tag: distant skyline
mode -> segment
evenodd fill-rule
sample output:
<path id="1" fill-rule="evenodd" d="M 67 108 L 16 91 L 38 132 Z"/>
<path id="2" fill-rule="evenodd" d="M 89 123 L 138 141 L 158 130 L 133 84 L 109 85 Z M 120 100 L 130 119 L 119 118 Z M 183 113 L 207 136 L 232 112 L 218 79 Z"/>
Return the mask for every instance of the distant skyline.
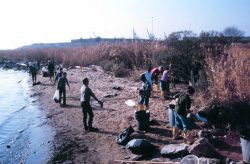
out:
<path id="1" fill-rule="evenodd" d="M 222 32 L 227 27 L 232 26 L 236 27 L 244 32 L 246 36 L 250 36 L 250 0 L 4 0 L 0 2 L 0 49 L 12 49 L 31 44 L 36 43 L 70 42 L 71 39 L 100 37 L 105 38 L 133 38 L 133 28 L 139 38 L 148 38 L 147 30 L 155 35 L 159 39 L 164 39 L 164 34 L 168 35 L 173 32 L 184 30 L 190 30 L 198 34 L 202 31 L 209 31 L 213 30 Z"/>

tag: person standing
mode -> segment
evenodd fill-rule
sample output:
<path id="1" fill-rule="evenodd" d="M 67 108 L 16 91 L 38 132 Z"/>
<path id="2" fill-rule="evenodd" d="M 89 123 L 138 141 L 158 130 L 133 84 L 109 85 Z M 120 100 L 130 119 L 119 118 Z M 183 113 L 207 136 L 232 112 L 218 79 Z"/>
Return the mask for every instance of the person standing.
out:
<path id="1" fill-rule="evenodd" d="M 32 84 L 35 85 L 36 83 L 36 79 L 38 78 L 36 78 L 38 70 L 37 72 L 37 68 L 34 63 L 29 63 L 29 70 L 31 74 L 32 78 Z"/>
<path id="2" fill-rule="evenodd" d="M 70 88 L 69 83 L 67 77 L 66 78 L 67 74 L 66 72 L 63 72 L 63 76 L 60 78 L 59 78 L 57 86 L 57 88 L 59 91 L 59 103 L 61 106 L 61 98 L 63 94 L 63 106 L 66 106 L 66 86 L 67 84 L 70 90 Z"/>
<path id="3" fill-rule="evenodd" d="M 92 125 L 94 116 L 92 108 L 90 104 L 90 97 L 92 97 L 99 103 L 102 108 L 103 106 L 103 102 L 98 99 L 89 87 L 89 80 L 88 78 L 84 78 L 82 82 L 83 82 L 83 84 L 80 90 L 81 99 L 80 97 L 81 104 L 83 115 L 83 121 L 84 129 L 87 131 L 98 131 L 98 129 L 93 127 Z M 87 121 L 87 116 L 88 118 L 88 124 Z"/>
<path id="4" fill-rule="evenodd" d="M 55 82 L 54 80 L 54 84 L 55 86 L 56 82 L 58 82 L 59 78 L 61 78 L 63 75 L 63 68 L 60 67 L 59 72 L 56 73 Z"/>
<path id="5" fill-rule="evenodd" d="M 48 71 L 50 79 L 51 82 L 54 78 L 54 73 L 55 67 L 54 62 L 48 61 Z"/>

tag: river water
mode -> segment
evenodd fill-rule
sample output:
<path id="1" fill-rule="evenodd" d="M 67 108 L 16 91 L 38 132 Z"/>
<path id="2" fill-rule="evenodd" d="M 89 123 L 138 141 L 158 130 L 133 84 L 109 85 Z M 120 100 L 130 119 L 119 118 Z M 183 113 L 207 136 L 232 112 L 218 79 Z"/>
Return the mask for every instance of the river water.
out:
<path id="1" fill-rule="evenodd" d="M 33 163 L 40 164 L 47 163 L 50 158 L 52 151 L 53 129 L 47 124 L 46 119 L 39 107 L 38 98 L 31 90 L 31 86 L 29 76 L 26 72 L 10 70 L 4 70 L 0 69 L 0 164 L 2 163 L 6 164 L 7 163 L 25 163 L 29 164 Z"/>

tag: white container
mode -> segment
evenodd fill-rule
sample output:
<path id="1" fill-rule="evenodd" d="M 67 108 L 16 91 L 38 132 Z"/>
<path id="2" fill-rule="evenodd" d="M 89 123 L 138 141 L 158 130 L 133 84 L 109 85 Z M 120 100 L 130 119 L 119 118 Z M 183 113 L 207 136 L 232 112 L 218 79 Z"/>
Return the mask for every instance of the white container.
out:
<path id="1" fill-rule="evenodd" d="M 170 108 L 169 106 L 168 110 L 168 114 L 169 124 L 170 127 L 174 127 L 175 125 L 175 113 L 174 108 Z"/>
<path id="2" fill-rule="evenodd" d="M 242 153 L 243 159 L 244 162 L 250 164 L 250 138 L 244 137 L 245 136 L 240 136 L 240 141 L 242 149 Z"/>
<path id="3" fill-rule="evenodd" d="M 199 164 L 199 158 L 197 156 L 193 155 L 188 155 L 183 158 L 182 159 L 180 163 L 181 164 Z"/>

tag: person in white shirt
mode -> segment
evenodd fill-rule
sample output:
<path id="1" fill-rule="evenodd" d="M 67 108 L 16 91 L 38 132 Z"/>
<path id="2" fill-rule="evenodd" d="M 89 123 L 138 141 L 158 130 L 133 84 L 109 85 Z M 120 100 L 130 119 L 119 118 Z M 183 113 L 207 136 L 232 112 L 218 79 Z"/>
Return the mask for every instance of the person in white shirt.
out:
<path id="1" fill-rule="evenodd" d="M 93 127 L 92 128 L 93 118 L 94 116 L 92 108 L 90 104 L 90 97 L 92 97 L 99 103 L 102 108 L 103 106 L 103 102 L 97 99 L 97 98 L 90 88 L 88 87 L 89 83 L 89 82 L 88 78 L 84 78 L 82 82 L 83 82 L 83 86 L 82 86 L 80 91 L 81 97 L 80 102 L 81 100 L 81 104 L 83 115 L 83 119 L 84 129 L 87 131 L 98 131 L 98 129 Z M 89 117 L 88 122 L 87 124 L 87 117 Z"/>

